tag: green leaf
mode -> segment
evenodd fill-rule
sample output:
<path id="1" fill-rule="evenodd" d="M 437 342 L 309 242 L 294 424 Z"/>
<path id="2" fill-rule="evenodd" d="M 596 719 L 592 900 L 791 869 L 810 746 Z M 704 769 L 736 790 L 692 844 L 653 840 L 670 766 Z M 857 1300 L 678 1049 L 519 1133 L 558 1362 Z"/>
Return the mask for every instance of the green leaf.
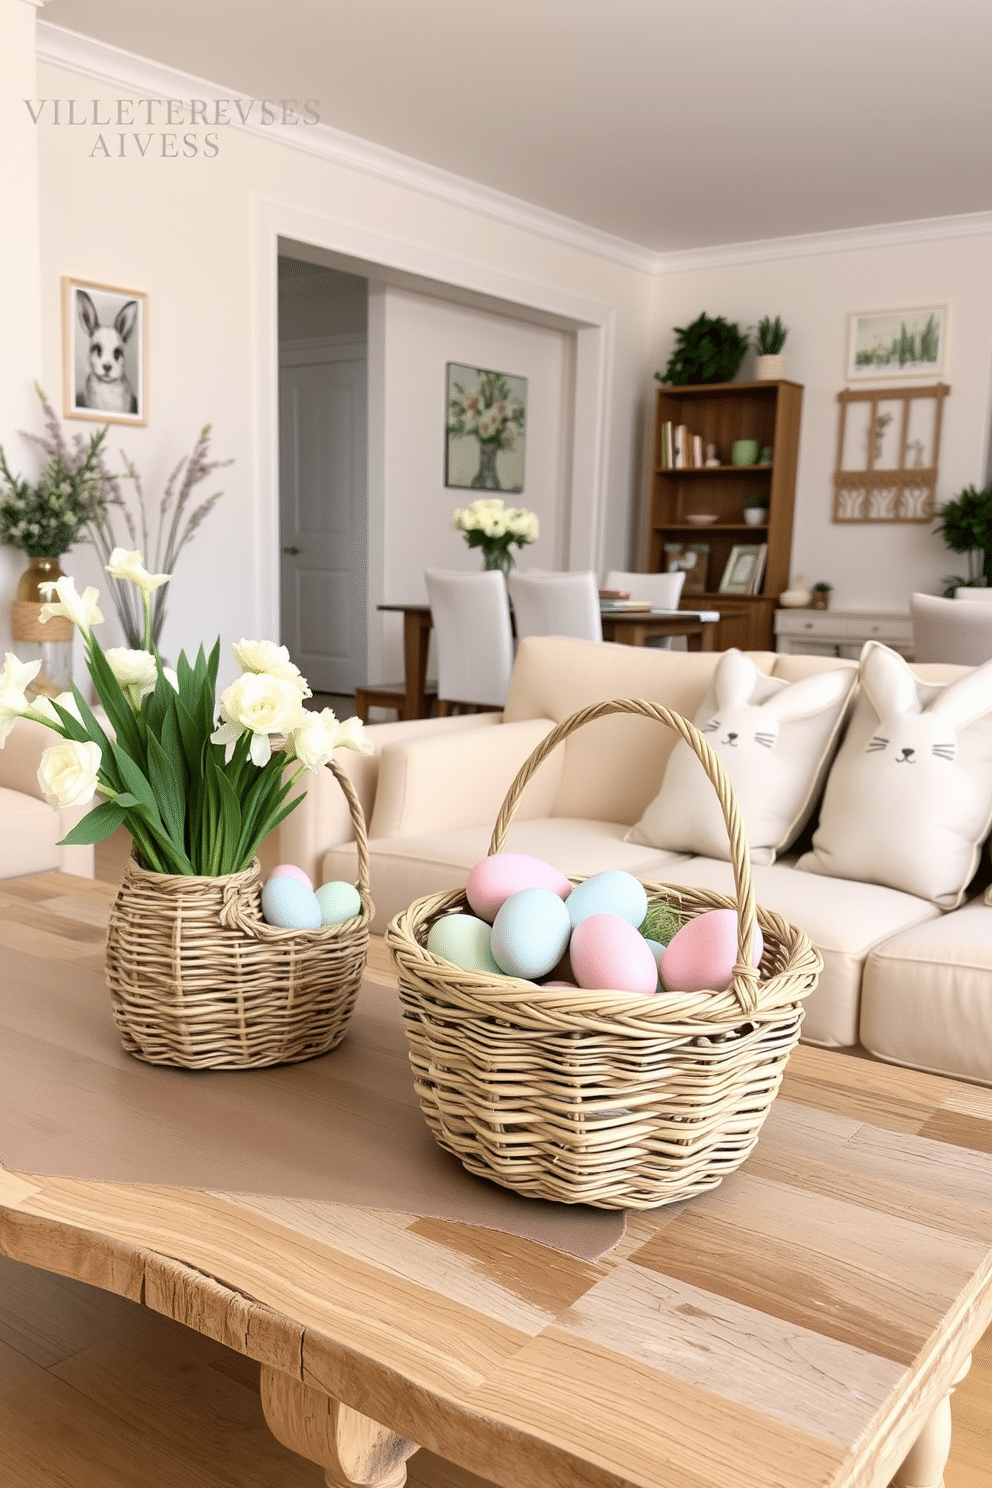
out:
<path id="1" fill-rule="evenodd" d="M 164 824 L 171 840 L 180 851 L 184 851 L 185 821 L 185 802 L 181 779 L 178 775 L 173 761 L 154 734 L 149 733 L 147 741 L 149 781 Z"/>
<path id="2" fill-rule="evenodd" d="M 89 845 L 105 840 L 124 822 L 126 812 L 117 801 L 105 801 L 84 816 L 57 845 Z"/>

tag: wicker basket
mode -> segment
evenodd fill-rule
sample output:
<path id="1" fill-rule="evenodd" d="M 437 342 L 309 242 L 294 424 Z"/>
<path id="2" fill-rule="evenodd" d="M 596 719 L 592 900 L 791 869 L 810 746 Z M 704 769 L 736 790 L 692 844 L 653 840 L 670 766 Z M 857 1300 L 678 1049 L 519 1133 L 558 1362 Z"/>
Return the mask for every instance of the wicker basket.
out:
<path id="1" fill-rule="evenodd" d="M 698 756 L 720 799 L 730 839 L 736 898 L 696 889 L 646 882 L 650 903 L 668 902 L 690 917 L 710 908 L 736 908 L 739 915 L 738 965 L 727 991 L 645 997 L 606 991 L 537 988 L 530 982 L 463 970 L 426 951 L 427 932 L 442 915 L 469 911 L 463 890 L 420 898 L 390 923 L 386 938 L 399 979 L 416 1088 L 427 1123 L 441 1146 L 457 1156 L 468 1170 L 528 1196 L 607 1208 L 652 1208 L 709 1190 L 739 1166 L 753 1148 L 803 1021 L 801 1001 L 814 988 L 822 962 L 805 934 L 774 913 L 755 909 L 747 843 L 732 790 L 719 759 L 691 723 L 662 706 L 642 700 L 618 700 L 589 706 L 566 719 L 543 740 L 517 774 L 497 819 L 488 851 L 499 852 L 523 789 L 543 760 L 577 728 L 613 713 L 628 713 L 659 721 L 676 731 Z M 760 970 L 751 968 L 749 952 L 756 920 L 764 936 Z"/>
<path id="2" fill-rule="evenodd" d="M 146 1062 L 196 1069 L 260 1067 L 309 1059 L 333 1049 L 344 1036 L 365 968 L 369 925 L 374 912 L 369 895 L 368 841 L 361 807 L 348 776 L 332 760 L 330 767 L 347 797 L 357 843 L 362 912 L 344 924 L 308 931 L 278 929 L 262 921 L 259 861 L 240 873 L 215 877 L 166 875 L 142 869 L 132 855 L 110 916 L 106 962 L 115 1018 L 125 1050 Z"/>

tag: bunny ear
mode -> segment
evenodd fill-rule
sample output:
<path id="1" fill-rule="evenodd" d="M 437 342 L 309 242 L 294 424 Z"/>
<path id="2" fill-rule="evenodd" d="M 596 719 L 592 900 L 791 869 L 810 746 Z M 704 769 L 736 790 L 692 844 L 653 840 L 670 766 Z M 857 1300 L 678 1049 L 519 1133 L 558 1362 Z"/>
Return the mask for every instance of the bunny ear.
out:
<path id="1" fill-rule="evenodd" d="M 761 706 L 762 715 L 780 722 L 795 720 L 821 711 L 842 701 L 852 689 L 856 675 L 853 667 L 840 667 L 813 675 L 782 688 Z"/>
<path id="2" fill-rule="evenodd" d="M 991 659 L 943 689 L 934 700 L 928 710 L 930 716 L 955 730 L 968 724 L 992 710 L 992 661 Z"/>
<path id="3" fill-rule="evenodd" d="M 880 719 L 921 712 L 915 679 L 906 662 L 895 652 L 877 642 L 868 641 L 863 649 L 860 668 L 862 682 L 869 699 Z"/>
<path id="4" fill-rule="evenodd" d="M 77 306 L 80 319 L 88 334 L 92 336 L 99 324 L 99 318 L 94 304 L 90 296 L 83 289 L 77 289 Z"/>
<path id="5" fill-rule="evenodd" d="M 757 669 L 752 661 L 739 650 L 730 648 L 721 658 L 715 671 L 715 690 L 718 709 L 722 711 L 746 705 L 753 694 L 758 674 Z"/>

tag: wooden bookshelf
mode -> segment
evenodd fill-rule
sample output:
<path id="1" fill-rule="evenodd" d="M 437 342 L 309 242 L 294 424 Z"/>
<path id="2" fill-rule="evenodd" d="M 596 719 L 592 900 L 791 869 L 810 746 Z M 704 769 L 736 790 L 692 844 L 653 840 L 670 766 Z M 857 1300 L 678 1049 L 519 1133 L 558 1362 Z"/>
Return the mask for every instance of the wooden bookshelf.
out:
<path id="1" fill-rule="evenodd" d="M 645 570 L 652 573 L 665 570 L 665 543 L 694 542 L 710 545 L 706 591 L 683 595 L 682 608 L 717 608 L 722 617 L 716 641 L 717 648 L 774 649 L 774 614 L 778 595 L 789 585 L 796 476 L 803 386 L 785 380 L 659 388 L 656 393 L 651 494 Z M 733 545 L 767 542 L 767 561 L 759 595 L 720 595 L 718 586 Z M 710 467 L 662 468 L 662 428 L 668 421 L 700 436 L 704 447 L 713 443 L 720 465 Z M 739 439 L 752 439 L 773 451 L 770 463 L 741 466 L 731 464 L 731 446 Z M 769 511 L 766 525 L 747 525 L 743 513 L 746 498 L 764 496 Z M 693 514 L 715 514 L 718 521 L 706 526 L 693 525 L 686 519 Z"/>

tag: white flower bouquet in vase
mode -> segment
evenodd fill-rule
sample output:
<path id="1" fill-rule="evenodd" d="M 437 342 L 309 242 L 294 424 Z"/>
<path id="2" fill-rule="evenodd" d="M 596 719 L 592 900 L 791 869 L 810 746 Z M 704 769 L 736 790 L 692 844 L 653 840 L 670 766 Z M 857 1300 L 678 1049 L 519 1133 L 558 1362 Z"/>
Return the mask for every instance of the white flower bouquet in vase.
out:
<path id="1" fill-rule="evenodd" d="M 106 571 L 136 586 L 144 613 L 144 648 L 103 650 L 92 629 L 102 621 L 95 588 L 78 595 L 70 578 L 50 585 L 41 618 L 65 617 L 80 629 L 89 670 L 106 722 L 88 705 L 79 690 L 29 702 L 25 692 L 39 663 L 20 664 L 10 653 L 0 677 L 0 747 L 20 715 L 43 723 L 62 739 L 42 756 L 38 779 L 51 805 L 87 804 L 98 793 L 103 799 L 63 840 L 68 844 L 96 843 L 124 825 L 134 848 L 111 916 L 107 948 L 108 982 L 124 1047 L 143 1060 L 192 1068 L 247 1067 L 307 1059 L 331 1049 L 344 1035 L 364 968 L 372 906 L 369 898 L 367 841 L 361 808 L 348 778 L 332 757 L 339 746 L 369 751 L 358 718 L 339 723 L 331 710 L 307 711 L 310 688 L 283 646 L 245 639 L 232 647 L 242 675 L 215 700 L 221 642 L 191 661 L 181 652 L 175 670 L 164 667 L 152 639 L 152 593 L 170 577 L 146 572 L 140 553 L 114 549 Z M 275 928 L 261 919 L 258 845 L 304 798 L 291 794 L 305 772 L 327 767 L 334 773 L 348 799 L 358 846 L 361 912 L 343 924 L 308 931 Z"/>
<path id="2" fill-rule="evenodd" d="M 462 531 L 470 548 L 480 547 L 483 551 L 483 566 L 485 570 L 500 569 L 505 575 L 515 562 L 510 546 L 522 547 L 537 540 L 539 533 L 539 519 L 535 513 L 523 508 L 506 508 L 501 498 L 479 498 L 466 507 L 456 509 L 451 519 L 456 530 Z"/>

